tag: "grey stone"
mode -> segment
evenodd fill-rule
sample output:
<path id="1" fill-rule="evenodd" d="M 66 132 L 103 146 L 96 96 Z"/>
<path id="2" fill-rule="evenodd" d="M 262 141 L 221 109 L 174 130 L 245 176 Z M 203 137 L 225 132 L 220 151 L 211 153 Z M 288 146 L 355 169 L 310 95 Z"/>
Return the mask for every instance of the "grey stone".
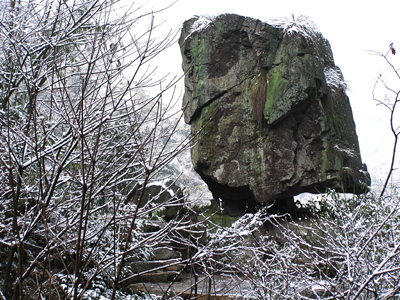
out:
<path id="1" fill-rule="evenodd" d="M 153 250 L 154 258 L 154 260 L 165 260 L 170 259 L 174 257 L 175 252 L 172 248 L 168 247 L 158 247 Z"/>
<path id="2" fill-rule="evenodd" d="M 178 216 L 183 204 L 184 200 L 183 201 L 184 196 L 182 190 L 175 184 L 170 180 L 168 181 L 162 181 L 152 182 L 147 184 L 140 202 L 140 207 L 144 207 L 146 205 L 150 205 L 153 207 L 163 207 L 164 209 L 162 215 L 168 220 Z M 127 196 L 127 201 L 133 201 L 139 197 L 142 189 L 142 185 L 138 184 L 134 190 Z"/>
<path id="3" fill-rule="evenodd" d="M 191 28 L 196 18 L 185 21 L 179 42 L 181 48 L 185 78 L 185 93 L 183 99 L 183 108 L 186 122 L 191 125 L 192 134 L 202 130 L 203 135 L 192 149 L 192 161 L 195 169 L 207 184 L 216 199 L 221 198 L 227 211 L 233 204 L 232 214 L 257 209 L 258 203 L 275 203 L 280 210 L 294 209 L 293 196 L 304 192 L 317 193 L 325 192 L 327 188 L 335 189 L 340 192 L 363 193 L 370 184 L 370 177 L 366 167 L 362 162 L 351 107 L 342 82 L 343 78 L 339 68 L 335 66 L 329 42 L 319 33 L 310 38 L 300 33 L 287 34 L 281 29 L 255 19 L 231 14 L 217 16 L 206 28 L 192 32 Z M 330 74 L 335 74 L 338 82 L 332 82 L 332 77 L 326 78 Z"/>

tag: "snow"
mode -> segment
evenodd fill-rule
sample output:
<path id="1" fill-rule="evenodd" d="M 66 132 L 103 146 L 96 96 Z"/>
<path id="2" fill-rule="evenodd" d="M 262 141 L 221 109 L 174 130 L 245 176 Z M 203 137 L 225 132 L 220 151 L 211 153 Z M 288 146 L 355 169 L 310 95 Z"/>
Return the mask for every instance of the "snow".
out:
<path id="1" fill-rule="evenodd" d="M 190 32 L 185 39 L 186 40 L 195 32 L 200 32 L 208 28 L 213 21 L 214 21 L 216 17 L 214 16 L 204 15 L 200 15 L 202 16 L 198 16 L 198 18 L 193 24 Z"/>
<path id="2" fill-rule="evenodd" d="M 317 26 L 311 18 L 305 15 L 295 16 L 293 13 L 290 18 L 275 19 L 267 20 L 267 23 L 275 27 L 283 29 L 285 35 L 291 35 L 297 33 L 299 33 L 310 39 L 314 41 L 321 35 L 319 30 Z M 212 22 L 216 19 L 216 16 L 205 15 L 201 15 L 192 25 L 190 34 L 185 38 L 187 39 L 192 33 L 202 31 L 208 28 Z"/>
<path id="3" fill-rule="evenodd" d="M 196 31 L 201 31 L 209 27 L 209 24 L 215 20 L 215 17 L 213 16 L 206 15 L 202 15 L 194 22 L 191 28 L 192 32 L 190 33 L 192 33 Z"/>
<path id="4" fill-rule="evenodd" d="M 292 13 L 291 17 L 285 17 L 281 19 L 273 19 L 266 21 L 271 25 L 283 29 L 285 35 L 292 35 L 296 33 L 299 33 L 310 39 L 314 41 L 316 37 L 320 35 L 320 32 L 316 24 L 312 20 L 309 16 L 303 15 L 296 16 Z"/>
<path id="5" fill-rule="evenodd" d="M 330 67 L 326 67 L 324 70 L 324 74 L 328 85 L 331 90 L 334 91 L 340 88 L 342 88 L 345 92 L 347 88 L 347 85 L 339 68 L 335 67 L 334 68 Z"/>
<path id="6" fill-rule="evenodd" d="M 335 145 L 334 148 L 339 151 L 345 153 L 347 156 L 351 157 L 355 157 L 357 156 L 354 151 L 354 150 L 346 148 L 342 148 L 338 145 Z"/>

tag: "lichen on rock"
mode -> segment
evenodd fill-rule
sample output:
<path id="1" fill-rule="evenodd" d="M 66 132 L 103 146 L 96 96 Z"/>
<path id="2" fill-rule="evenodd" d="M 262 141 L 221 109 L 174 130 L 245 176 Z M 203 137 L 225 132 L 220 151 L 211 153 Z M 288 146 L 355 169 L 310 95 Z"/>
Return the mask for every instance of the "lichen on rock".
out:
<path id="1" fill-rule="evenodd" d="M 352 193 L 362 193 L 370 183 L 369 175 L 361 160 L 359 146 L 349 100 L 345 92 L 345 84 L 339 68 L 335 66 L 329 42 L 316 30 L 309 32 L 301 26 L 303 32 L 268 24 L 256 19 L 226 13 L 214 18 L 204 26 L 193 31 L 192 27 L 198 19 L 194 18 L 184 22 L 179 42 L 181 49 L 185 74 L 185 93 L 183 99 L 183 108 L 186 122 L 190 124 L 193 134 L 202 129 L 203 135 L 192 150 L 192 159 L 195 169 L 208 185 L 213 195 L 229 205 L 237 205 L 245 208 L 256 207 L 258 203 L 276 203 L 284 210 L 292 205 L 293 196 L 303 192 L 320 193 L 329 188 Z"/>

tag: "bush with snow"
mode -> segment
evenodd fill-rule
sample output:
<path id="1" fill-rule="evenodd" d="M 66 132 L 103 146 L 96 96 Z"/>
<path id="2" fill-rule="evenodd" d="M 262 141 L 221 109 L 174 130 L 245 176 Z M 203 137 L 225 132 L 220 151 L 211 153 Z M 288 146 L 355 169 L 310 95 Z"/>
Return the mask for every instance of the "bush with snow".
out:
<path id="1" fill-rule="evenodd" d="M 398 281 L 400 277 L 400 217 L 399 203 L 400 195 L 398 190 L 394 189 L 391 195 L 380 198 L 372 192 L 365 195 L 351 197 L 333 192 L 329 192 L 316 204 L 311 202 L 309 206 L 313 216 L 304 217 L 300 220 L 292 220 L 289 215 L 263 215 L 257 214 L 250 218 L 247 214 L 231 228 L 220 232 L 214 238 L 221 249 L 225 249 L 225 253 L 239 253 L 243 251 L 252 252 L 252 257 L 246 261 L 232 259 L 224 262 L 232 270 L 240 271 L 253 285 L 253 290 L 245 297 L 249 299 L 395 299 L 400 296 Z M 266 236 L 253 234 L 256 229 L 261 223 L 269 224 Z M 256 238 L 251 244 L 243 237 L 244 231 Z"/>

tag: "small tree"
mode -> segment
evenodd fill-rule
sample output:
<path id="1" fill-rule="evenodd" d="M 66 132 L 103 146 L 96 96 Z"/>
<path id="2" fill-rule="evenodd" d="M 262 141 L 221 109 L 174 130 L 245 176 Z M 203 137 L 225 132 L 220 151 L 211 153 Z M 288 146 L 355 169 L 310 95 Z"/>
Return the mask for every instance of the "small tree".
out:
<path id="1" fill-rule="evenodd" d="M 374 87 L 373 92 L 373 98 L 378 104 L 383 106 L 389 110 L 390 114 L 390 126 L 394 139 L 391 163 L 390 164 L 390 168 L 388 173 L 384 184 L 380 194 L 381 198 L 384 195 L 387 188 L 393 172 L 396 168 L 394 167 L 396 154 L 398 140 L 400 132 L 395 116 L 398 103 L 400 100 L 400 89 L 392 86 L 393 82 L 388 83 L 382 78 L 382 74 L 380 74 Z M 392 42 L 389 46 L 389 50 L 384 54 L 380 52 L 374 51 L 370 51 L 370 53 L 377 56 L 382 58 L 392 71 L 392 76 L 393 74 L 396 81 L 400 79 L 399 69 L 395 66 L 390 57 L 396 55 L 396 51 Z M 379 87 L 383 87 L 385 92 L 383 97 L 381 96 L 377 96 L 376 94 Z"/>
<path id="2" fill-rule="evenodd" d="M 141 223 L 152 210 L 160 208 L 163 204 L 141 204 L 146 185 L 157 177 L 160 170 L 190 144 L 187 139 L 168 147 L 175 133 L 179 119 L 171 110 L 171 100 L 164 101 L 164 92 L 173 89 L 175 81 L 153 80 L 155 70 L 148 67 L 151 60 L 175 42 L 174 32 L 160 39 L 154 35 L 157 28 L 153 13 L 141 13 L 140 8 L 117 9 L 118 0 L 72 1 L 34 1 L 1 3 L 0 49 L 0 155 L 1 177 L 0 183 L 1 205 L 0 253 L 2 290 L 7 299 L 48 298 L 66 298 L 81 299 L 99 275 L 112 290 L 110 299 L 116 298 L 120 282 L 130 274 L 124 263 L 127 257 L 147 256 L 152 247 L 167 237 L 180 221 L 174 221 L 168 226 L 150 235 L 143 236 Z M 155 86 L 162 87 L 155 96 L 149 97 L 144 90 Z"/>

